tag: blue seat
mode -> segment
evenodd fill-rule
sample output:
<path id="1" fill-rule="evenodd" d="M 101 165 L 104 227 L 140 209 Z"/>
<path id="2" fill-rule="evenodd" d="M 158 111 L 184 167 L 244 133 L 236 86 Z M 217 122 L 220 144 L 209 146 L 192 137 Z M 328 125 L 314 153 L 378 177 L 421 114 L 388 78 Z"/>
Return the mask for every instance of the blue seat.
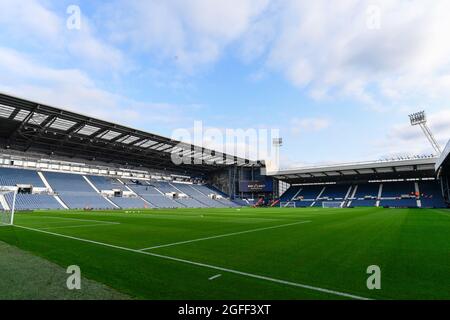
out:
<path id="1" fill-rule="evenodd" d="M 52 188 L 59 196 L 64 203 L 71 209 L 81 209 L 85 208 L 102 209 L 115 209 L 115 207 L 102 196 L 93 189 L 81 175 L 73 174 L 50 172 L 44 172 L 45 177 Z"/>
<path id="2" fill-rule="evenodd" d="M 37 171 L 23 169 L 7 168 L 0 168 L 0 186 L 15 186 L 18 184 L 26 184 L 33 185 L 33 187 L 40 187 L 44 188 L 45 186 L 43 182 L 37 173 Z"/>
<path id="3" fill-rule="evenodd" d="M 20 211 L 21 210 L 26 210 L 53 209 L 51 210 L 59 209 L 63 209 L 60 203 L 56 200 L 54 196 L 49 195 L 31 194 L 17 194 L 16 198 L 15 209 Z M 11 209 L 13 202 L 13 193 L 8 193 L 5 197 L 8 204 Z"/>
<path id="4" fill-rule="evenodd" d="M 421 205 L 424 208 L 447 208 L 447 205 L 442 195 L 441 185 L 439 181 L 419 181 L 419 186 Z"/>

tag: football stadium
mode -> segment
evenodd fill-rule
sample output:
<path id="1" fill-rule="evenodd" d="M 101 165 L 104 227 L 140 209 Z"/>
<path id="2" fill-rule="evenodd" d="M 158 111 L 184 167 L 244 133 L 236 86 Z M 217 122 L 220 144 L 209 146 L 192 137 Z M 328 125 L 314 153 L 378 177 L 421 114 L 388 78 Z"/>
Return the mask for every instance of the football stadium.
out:
<path id="1" fill-rule="evenodd" d="M 0 306 L 18 316 L 25 312 L 63 318 L 110 314 L 123 318 L 138 314 L 143 317 L 192 319 L 243 318 L 285 319 L 330 313 L 332 319 L 343 309 L 346 317 L 386 316 L 383 307 L 398 307 L 417 316 L 421 307 L 426 318 L 441 306 L 448 314 L 450 298 L 450 79 L 450 0 L 313 0 L 96 0 L 0 0 Z"/>
<path id="2" fill-rule="evenodd" d="M 286 300 L 315 299 L 450 299 L 450 210 L 450 144 L 436 156 L 408 157 L 390 160 L 314 166 L 268 171 L 264 160 L 255 161 L 176 141 L 169 138 L 10 95 L 0 93 L 0 205 L 1 211 L 0 244 L 2 251 L 1 268 L 11 276 L 0 280 L 2 299 L 200 299 L 282 299 Z M 83 290 L 65 290 L 66 268 L 74 265 L 81 270 Z M 426 126 L 425 113 L 411 115 L 411 123 Z M 176 165 L 172 160 L 173 153 L 190 160 Z M 372 270 L 379 270 L 381 278 L 370 285 Z M 35 275 L 30 278 L 30 268 L 35 268 Z"/>

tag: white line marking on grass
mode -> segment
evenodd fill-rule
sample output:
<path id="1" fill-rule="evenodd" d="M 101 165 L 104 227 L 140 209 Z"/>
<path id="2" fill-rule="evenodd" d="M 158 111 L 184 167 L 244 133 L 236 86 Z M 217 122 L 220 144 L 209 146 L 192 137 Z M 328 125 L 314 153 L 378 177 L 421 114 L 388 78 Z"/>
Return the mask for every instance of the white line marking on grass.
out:
<path id="1" fill-rule="evenodd" d="M 297 287 L 334 295 L 360 300 L 371 300 L 368 298 L 364 297 L 342 292 L 293 282 L 250 273 L 240 271 L 216 266 L 198 262 L 183 259 L 139 250 L 114 245 L 106 243 L 99 242 L 92 240 L 84 239 L 52 232 L 18 225 L 14 225 L 15 227 L 60 237 L 79 241 L 103 246 L 122 250 L 142 254 L 167 260 L 169 260 L 197 266 L 235 274 L 261 280 Z"/>
<path id="2" fill-rule="evenodd" d="M 260 228 L 243 231 L 213 236 L 183 241 L 172 243 L 159 245 L 145 248 L 139 250 L 145 251 L 166 247 L 196 242 L 219 238 L 226 237 L 243 234 L 261 231 L 279 228 L 290 226 L 307 223 L 312 222 L 308 220 L 309 221 L 303 221 L 292 223 L 274 226 Z"/>
<path id="3" fill-rule="evenodd" d="M 218 274 L 213 276 L 209 278 L 207 279 L 210 280 L 210 281 L 218 278 L 221 277 L 221 274 Z"/>
<path id="4" fill-rule="evenodd" d="M 88 224 L 84 225 L 66 226 L 48 227 L 40 228 L 42 230 L 50 230 L 57 229 L 74 228 L 90 227 L 101 226 L 105 226 L 120 225 L 120 223 L 110 223 L 106 224 L 102 223 L 103 224 Z"/>

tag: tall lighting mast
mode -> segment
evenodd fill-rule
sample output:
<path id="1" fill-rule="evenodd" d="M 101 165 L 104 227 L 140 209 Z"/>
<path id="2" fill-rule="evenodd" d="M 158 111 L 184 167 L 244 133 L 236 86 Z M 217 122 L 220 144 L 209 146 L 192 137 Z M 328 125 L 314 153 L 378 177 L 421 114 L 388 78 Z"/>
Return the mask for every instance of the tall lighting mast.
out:
<path id="1" fill-rule="evenodd" d="M 440 155 L 442 151 L 440 146 L 434 137 L 430 129 L 427 125 L 427 121 L 425 111 L 421 111 L 409 115 L 410 121 L 412 126 L 414 126 L 419 125 L 435 151 L 436 151 L 437 155 Z"/>

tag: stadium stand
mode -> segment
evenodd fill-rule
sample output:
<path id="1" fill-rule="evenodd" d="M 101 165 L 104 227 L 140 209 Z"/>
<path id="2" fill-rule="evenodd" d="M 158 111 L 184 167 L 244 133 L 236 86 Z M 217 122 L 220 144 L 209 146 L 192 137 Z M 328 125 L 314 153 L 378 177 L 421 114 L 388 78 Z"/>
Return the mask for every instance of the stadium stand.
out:
<path id="1" fill-rule="evenodd" d="M 170 208 L 235 207 L 237 204 L 225 198 L 216 190 L 205 185 L 179 183 L 164 181 L 147 181 L 125 180 L 124 184 L 116 178 L 101 176 L 88 175 L 84 176 L 77 174 L 54 172 L 43 172 L 43 175 L 53 190 L 70 209 L 82 209 L 86 208 L 101 209 L 130 208 Z M 17 200 L 18 210 L 49 209 L 64 209 L 61 205 L 52 195 L 44 194 L 19 194 Z M 2 186 L 14 186 L 15 183 L 39 185 L 41 188 L 45 186 L 36 171 L 17 169 L 1 168 Z M 114 196 L 114 191 L 119 190 L 128 195 Z M 214 195 L 221 198 L 213 199 L 208 195 Z"/>
<path id="2" fill-rule="evenodd" d="M 324 201 L 314 201 L 311 205 L 311 206 L 316 207 L 322 207 L 322 202 Z"/>
<path id="3" fill-rule="evenodd" d="M 245 170 L 249 175 L 257 172 L 264 166 L 261 161 L 247 159 L 237 156 L 189 144 L 156 134 L 55 107 L 2 93 L 0 93 L 0 186 L 14 186 L 18 184 L 29 184 L 43 190 L 33 190 L 28 193 L 50 195 L 65 209 L 75 208 L 112 209 L 127 207 L 181 208 L 188 207 L 230 207 L 238 205 L 225 198 L 235 199 L 237 192 L 233 189 L 230 170 Z M 193 187 L 200 192 L 183 192 L 170 185 L 178 182 L 201 183 L 209 181 L 222 191 L 226 191 L 228 195 L 215 199 L 208 194 L 221 194 L 201 187 Z M 191 161 L 174 162 L 174 155 Z M 140 181 L 158 180 L 156 186 Z M 117 189 L 123 191 L 121 197 L 119 192 L 110 192 Z M 35 168 L 34 172 L 21 169 Z M 120 183 L 126 181 L 126 186 Z"/>
<path id="4" fill-rule="evenodd" d="M 93 176 L 91 175 L 86 177 L 101 191 L 102 190 L 112 190 L 116 189 L 120 190 L 125 191 L 127 190 L 124 184 L 120 183 L 117 179 L 108 177 L 100 176 Z"/>
<path id="5" fill-rule="evenodd" d="M 243 199 L 237 198 L 232 201 L 234 207 L 235 206 L 243 206 L 241 207 L 249 206 L 253 206 L 255 203 L 256 202 L 252 199 Z"/>
<path id="6" fill-rule="evenodd" d="M 348 206 L 357 207 L 367 207 L 376 206 L 377 202 L 380 185 L 380 183 L 363 183 L 353 186 L 357 189 L 354 191 L 354 195 L 351 195 L 351 199 L 348 203 Z"/>
<path id="7" fill-rule="evenodd" d="M 357 187 L 354 197 L 355 198 L 360 199 L 364 199 L 377 198 L 378 196 L 379 189 L 380 185 L 380 183 L 367 183 L 365 184 L 360 184 L 356 185 Z"/>
<path id="8" fill-rule="evenodd" d="M 403 196 L 410 195 L 415 193 L 414 182 L 385 182 L 384 184 L 383 182 L 382 194 L 382 198 L 398 198 Z"/>
<path id="9" fill-rule="evenodd" d="M 308 207 L 315 204 L 317 199 L 321 194 L 326 186 L 320 185 L 304 185 L 302 186 L 292 186 L 284 193 L 280 199 L 280 203 L 289 202 L 293 201 L 297 207 Z"/>
<path id="10" fill-rule="evenodd" d="M 394 199 L 396 200 L 388 199 L 382 199 L 380 202 L 380 206 L 384 207 L 401 208 L 412 208 L 417 207 L 417 201 L 414 197 L 414 199 Z"/>
<path id="11" fill-rule="evenodd" d="M 207 205 L 198 199 L 191 196 L 191 193 L 187 193 L 186 190 L 188 188 L 184 188 L 184 184 L 179 183 L 161 182 L 155 182 L 158 189 L 166 193 L 172 193 L 176 194 L 175 198 L 174 200 L 182 204 L 186 207 L 194 208 L 198 208 L 207 207 Z"/>
<path id="12" fill-rule="evenodd" d="M 337 200 L 344 200 L 344 199 L 349 191 L 350 185 L 345 184 L 343 185 L 327 185 L 325 189 L 320 198 L 322 199 Z"/>
<path id="13" fill-rule="evenodd" d="M 218 189 L 212 186 L 206 185 L 193 185 L 194 188 L 198 190 L 202 193 L 206 195 L 215 195 L 216 199 L 215 200 L 219 202 L 226 207 L 235 207 L 242 206 L 238 202 L 229 200 L 227 195 Z M 243 206 L 248 205 L 252 205 L 254 203 L 246 202 L 247 203 Z M 219 196 L 221 197 L 216 197 Z"/>
<path id="14" fill-rule="evenodd" d="M 179 208 L 184 206 L 170 198 L 166 196 L 157 190 L 154 186 L 150 185 L 145 182 L 135 181 L 124 181 L 127 185 L 133 191 L 141 197 L 150 204 L 150 207 L 157 208 Z"/>
<path id="15" fill-rule="evenodd" d="M 248 201 L 237 199 L 233 202 L 225 198 L 214 188 L 205 185 L 164 181 L 145 181 L 129 180 L 121 181 L 115 178 L 111 177 L 53 172 L 43 172 L 44 177 L 54 191 L 69 208 L 74 209 L 92 208 L 97 209 L 136 208 L 177 208 L 228 207 L 250 205 Z M 348 198 L 344 206 L 354 207 L 361 206 L 408 207 L 446 207 L 438 181 L 434 180 L 417 181 L 417 188 L 415 181 L 389 181 L 372 183 L 312 185 L 291 186 L 281 197 L 280 201 L 285 203 L 291 201 L 295 202 L 296 207 L 321 207 L 324 201 L 343 201 Z M 13 186 L 19 184 L 36 186 L 40 188 L 45 188 L 45 184 L 35 170 L 0 168 L 0 176 L 1 186 Z M 16 204 L 17 210 L 52 209 L 64 209 L 52 194 L 18 194 Z M 100 193 L 109 192 L 113 195 L 114 191 L 120 190 L 128 196 L 106 196 Z M 9 194 L 5 199 L 9 204 L 12 199 Z M 381 183 L 383 192 L 378 198 Z"/>
<path id="16" fill-rule="evenodd" d="M 450 142 L 440 157 L 432 156 L 407 157 L 341 164 L 321 165 L 287 169 L 270 172 L 266 170 L 264 162 L 242 158 L 175 141 L 169 138 L 86 116 L 65 110 L 0 93 L 0 138 L 2 151 L 0 155 L 0 186 L 9 190 L 20 185 L 16 208 L 21 210 L 34 209 L 68 209 L 171 208 L 230 207 L 253 205 L 257 202 L 262 206 L 273 204 L 272 199 L 278 197 L 276 204 L 294 204 L 298 207 L 321 206 L 323 202 L 342 202 L 342 207 L 367 206 L 411 207 L 446 207 L 450 201 Z M 263 185 L 270 186 L 269 190 L 255 188 L 249 189 L 241 188 L 241 182 L 255 182 L 253 186 Z M 180 155 L 192 161 L 174 162 L 173 155 Z M 1 196 L 0 201 L 5 208 L 12 199 Z M 215 186 L 204 185 L 205 181 Z M 280 196 L 280 190 L 287 190 Z"/>
<path id="17" fill-rule="evenodd" d="M 398 208 L 405 207 L 413 208 L 418 206 L 417 200 L 420 200 L 421 207 L 440 208 L 448 207 L 445 202 L 438 182 L 434 180 L 428 181 L 418 181 L 419 194 L 416 198 L 415 181 L 407 181 L 383 182 L 381 197 L 378 197 L 381 183 L 361 183 L 351 186 L 350 193 L 348 193 L 350 185 L 331 185 L 299 186 L 291 186 L 280 198 L 281 202 L 284 203 L 295 200 L 296 207 L 309 207 L 307 206 L 321 207 L 323 201 L 341 201 L 348 195 L 348 200 L 344 206 L 353 207 L 369 207 L 378 205 L 385 207 L 394 207 Z M 323 188 L 323 191 L 320 197 L 312 198 L 305 198 L 317 196 Z"/>
<path id="18" fill-rule="evenodd" d="M 115 197 L 110 199 L 111 200 L 118 206 L 121 208 L 128 209 L 150 208 L 153 207 L 138 197 Z"/>
<path id="19" fill-rule="evenodd" d="M 351 200 L 353 201 L 349 202 L 349 206 L 354 207 L 371 207 L 376 206 L 377 200 L 367 200 L 369 199 L 361 200 L 357 199 L 355 200 Z"/>
<path id="20" fill-rule="evenodd" d="M 81 209 L 85 208 L 102 209 L 114 209 L 115 207 L 103 197 L 95 191 L 81 175 L 55 172 L 43 172 L 46 179 L 50 184 L 55 192 L 59 195 L 62 201 L 71 209 Z"/>
<path id="21" fill-rule="evenodd" d="M 296 186 L 292 186 L 282 195 L 281 200 L 283 202 L 287 202 L 293 200 L 293 199 L 297 194 L 300 190 L 300 187 Z"/>
<path id="22" fill-rule="evenodd" d="M 382 188 L 381 200 L 379 205 L 383 207 L 417 207 L 417 200 L 416 195 L 415 186 L 414 182 L 408 181 L 402 182 L 384 182 Z"/>
<path id="23" fill-rule="evenodd" d="M 217 207 L 215 208 L 226 207 L 220 202 L 212 199 L 208 196 L 201 192 L 199 186 L 195 186 L 190 184 L 183 184 L 179 183 L 173 185 L 179 190 L 190 197 L 194 199 L 204 207 Z"/>
<path id="24" fill-rule="evenodd" d="M 54 197 L 50 195 L 32 194 L 22 194 L 18 193 L 16 198 L 16 202 L 15 206 L 16 210 L 37 210 L 54 209 L 52 210 L 59 209 L 64 209 L 60 204 Z M 5 196 L 7 202 L 10 207 L 12 207 L 13 195 L 14 194 L 10 193 Z"/>
<path id="25" fill-rule="evenodd" d="M 420 195 L 421 205 L 422 208 L 441 208 L 446 207 L 446 204 L 442 194 L 440 183 L 436 181 L 421 181 L 419 184 Z"/>
<path id="26" fill-rule="evenodd" d="M 15 186 L 18 184 L 28 184 L 34 187 L 45 187 L 42 181 L 38 175 L 36 171 L 30 170 L 10 168 L 0 168 L 0 186 Z"/>
<path id="27" fill-rule="evenodd" d="M 128 187 L 151 204 L 153 206 L 157 208 L 180 208 L 187 207 L 191 208 L 214 207 L 231 207 L 237 205 L 226 199 L 214 200 L 207 195 L 218 193 L 204 185 L 200 185 L 188 184 L 164 181 L 127 181 L 126 183 Z"/>
<path id="28" fill-rule="evenodd" d="M 133 209 L 142 208 L 148 208 L 152 206 L 148 203 L 147 203 L 135 194 L 124 196 L 122 194 L 119 196 L 114 196 L 114 191 L 119 190 L 123 192 L 127 192 L 128 190 L 126 186 L 117 179 L 109 177 L 101 176 L 87 176 L 88 180 L 101 192 L 110 192 L 108 199 L 121 208 L 135 208 Z"/>
<path id="29" fill-rule="evenodd" d="M 297 207 L 309 207 L 313 205 L 314 203 L 315 205 L 315 201 L 307 201 L 301 200 L 303 201 L 295 201 L 296 208 Z"/>
<path id="30" fill-rule="evenodd" d="M 209 197 L 210 195 L 215 197 L 214 201 L 220 202 L 223 206 L 228 207 L 237 207 L 236 203 L 227 199 L 227 195 L 213 187 L 204 185 L 194 184 L 193 183 L 192 187 L 197 190 L 203 195 L 207 196 L 209 200 L 210 199 Z"/>
<path id="31" fill-rule="evenodd" d="M 322 201 L 329 201 L 342 198 L 345 188 L 340 186 L 351 186 L 350 192 L 346 193 L 347 198 L 342 207 L 372 206 L 401 207 L 447 207 L 450 197 L 450 185 L 448 177 L 449 167 L 445 165 L 450 162 L 450 143 L 449 141 L 447 156 L 445 152 L 439 157 L 431 155 L 425 156 L 400 157 L 393 159 L 383 159 L 371 161 L 311 166 L 296 168 L 282 169 L 267 174 L 280 182 L 280 190 L 285 190 L 280 199 L 282 205 L 295 198 L 297 207 L 301 204 L 299 200 L 313 201 L 320 188 L 324 187 L 322 194 L 315 199 L 314 206 L 320 206 Z M 315 186 L 315 192 L 311 193 L 311 186 Z M 443 181 L 442 186 L 439 185 L 439 181 Z M 287 191 L 285 185 L 290 186 Z"/>
<path id="32" fill-rule="evenodd" d="M 304 200 L 314 200 L 318 198 L 321 194 L 322 190 L 324 190 L 325 186 L 319 185 L 311 185 L 309 186 L 302 186 L 300 191 L 297 195 L 297 196 L 294 200 L 301 198 Z"/>

